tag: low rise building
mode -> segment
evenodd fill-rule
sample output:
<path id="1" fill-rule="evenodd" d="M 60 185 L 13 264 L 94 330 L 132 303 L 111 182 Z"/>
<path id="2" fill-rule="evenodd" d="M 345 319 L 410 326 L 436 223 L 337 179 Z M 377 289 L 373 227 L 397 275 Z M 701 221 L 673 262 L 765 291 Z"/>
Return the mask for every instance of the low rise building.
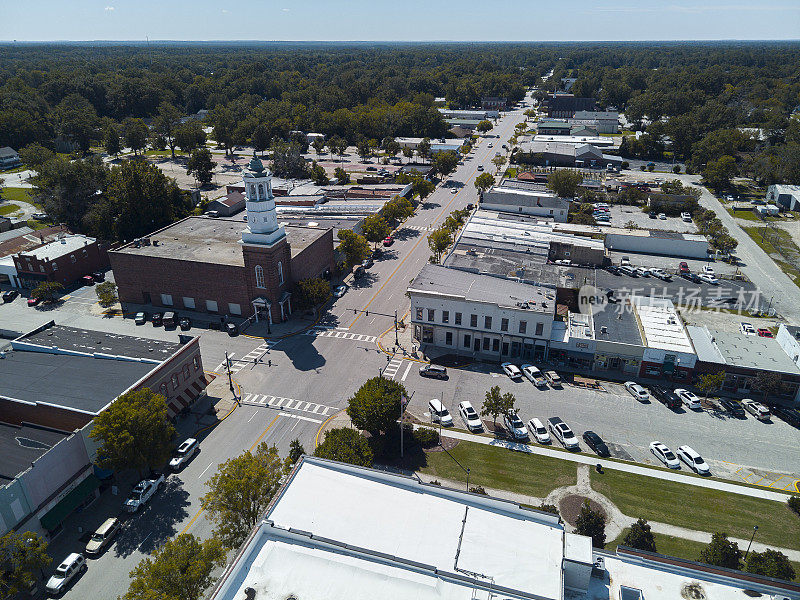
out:
<path id="1" fill-rule="evenodd" d="M 245 210 L 246 200 L 244 193 L 237 191 L 230 191 L 227 195 L 210 201 L 206 210 L 216 212 L 217 216 L 228 217 Z"/>
<path id="2" fill-rule="evenodd" d="M 592 121 L 596 122 L 599 133 L 611 134 L 615 134 L 619 132 L 619 111 L 600 111 L 576 110 L 573 116 L 574 122 L 578 123 L 582 121 Z"/>
<path id="3" fill-rule="evenodd" d="M 555 295 L 553 291 L 487 275 L 482 275 L 436 265 L 426 265 L 409 286 L 408 293 L 411 298 L 411 320 L 414 336 L 423 351 L 434 348 L 452 353 L 498 360 L 513 358 L 540 360 L 546 356 L 555 307 Z"/>
<path id="4" fill-rule="evenodd" d="M 13 148 L 7 146 L 0 148 L 0 169 L 8 169 L 16 167 L 22 164 L 18 154 Z"/>
<path id="5" fill-rule="evenodd" d="M 537 137 L 533 141 L 521 144 L 518 151 L 527 155 L 533 164 L 544 166 L 587 168 L 605 168 L 608 164 L 615 165 L 621 164 L 621 157 L 603 154 L 601 149 L 591 144 L 579 142 L 575 143 L 571 141 L 541 140 Z"/>
<path id="6" fill-rule="evenodd" d="M 546 97 L 543 101 L 542 106 L 547 115 L 554 118 L 573 118 L 577 112 L 588 111 L 596 111 L 596 100 L 592 98 L 577 97 L 571 94 L 565 94 L 557 93 Z"/>
<path id="7" fill-rule="evenodd" d="M 459 127 L 467 130 L 472 132 L 476 130 L 478 125 L 481 121 L 481 119 L 450 118 L 449 118 L 444 120 L 450 128 Z"/>
<path id="8" fill-rule="evenodd" d="M 566 121 L 562 120 L 540 120 L 536 125 L 536 130 L 539 135 L 562 135 L 566 136 L 570 135 L 572 125 Z"/>
<path id="9" fill-rule="evenodd" d="M 546 217 L 558 222 L 566 222 L 569 208 L 569 201 L 549 192 L 507 187 L 500 185 L 483 192 L 480 199 L 480 207 L 485 210 Z"/>
<path id="10" fill-rule="evenodd" d="M 438 108 L 439 111 L 444 119 L 466 119 L 477 120 L 494 119 L 499 117 L 499 111 L 490 109 L 456 109 Z"/>
<path id="11" fill-rule="evenodd" d="M 50 281 L 68 285 L 75 283 L 82 277 L 96 271 L 105 269 L 108 264 L 107 255 L 100 247 L 96 239 L 80 234 L 62 234 L 55 240 L 18 253 L 12 257 L 16 274 L 11 282 L 13 286 L 30 289 L 34 288 L 44 281 Z"/>
<path id="12" fill-rule="evenodd" d="M 507 108 L 507 98 L 503 97 L 482 97 L 481 100 L 481 108 L 485 110 L 498 111 L 505 111 Z"/>
<path id="13" fill-rule="evenodd" d="M 197 336 L 179 336 L 175 343 L 59 326 L 51 322 L 13 340 L 0 361 L 0 412 L 3 416 L 0 428 L 0 535 L 10 529 L 35 531 L 51 536 L 56 534 L 67 515 L 92 501 L 102 478 L 111 475 L 94 467 L 98 445 L 89 436 L 94 418 L 126 391 L 148 388 L 167 398 L 168 416 L 172 418 L 192 405 L 207 385 Z"/>
<path id="14" fill-rule="evenodd" d="M 464 140 L 457 138 L 434 138 L 430 140 L 430 155 L 440 152 L 449 151 L 457 152 L 464 144 Z M 403 148 L 409 148 L 416 151 L 424 138 L 418 137 L 397 137 L 396 142 Z"/>
<path id="15" fill-rule="evenodd" d="M 768 187 L 765 199 L 768 203 L 777 205 L 787 210 L 800 210 L 800 185 L 791 185 L 775 184 Z"/>

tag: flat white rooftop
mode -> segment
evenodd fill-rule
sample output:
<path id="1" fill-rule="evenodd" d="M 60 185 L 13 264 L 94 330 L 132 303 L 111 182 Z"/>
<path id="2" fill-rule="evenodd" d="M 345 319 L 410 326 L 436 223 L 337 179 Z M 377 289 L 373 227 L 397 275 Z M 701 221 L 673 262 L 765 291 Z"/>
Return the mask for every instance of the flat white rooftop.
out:
<path id="1" fill-rule="evenodd" d="M 74 252 L 86 246 L 95 242 L 95 239 L 81 234 L 76 234 L 72 235 L 67 235 L 60 239 L 43 245 L 37 248 L 21 253 L 26 256 L 32 256 L 40 260 L 53 260 L 60 257 Z"/>
<path id="2" fill-rule="evenodd" d="M 676 352 L 694 353 L 694 348 L 687 332 L 671 300 L 646 297 L 635 297 L 632 301 L 635 306 L 644 334 L 644 340 L 647 347 Z"/>

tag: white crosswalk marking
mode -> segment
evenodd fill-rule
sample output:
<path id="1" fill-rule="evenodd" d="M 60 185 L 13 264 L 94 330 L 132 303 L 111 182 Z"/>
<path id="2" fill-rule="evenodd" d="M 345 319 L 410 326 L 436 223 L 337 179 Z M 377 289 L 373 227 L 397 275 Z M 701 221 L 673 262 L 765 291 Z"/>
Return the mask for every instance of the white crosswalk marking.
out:
<path id="1" fill-rule="evenodd" d="M 342 340 L 348 340 L 372 343 L 377 342 L 377 337 L 369 335 L 352 333 L 351 332 L 320 329 L 310 329 L 305 332 L 305 335 L 317 337 L 330 337 Z"/>
<path id="2" fill-rule="evenodd" d="M 384 370 L 383 372 L 384 376 L 390 379 L 394 379 L 403 361 L 402 359 L 392 359 Z"/>
<path id="3" fill-rule="evenodd" d="M 429 228 L 426 226 L 412 225 L 404 225 L 403 228 L 419 231 L 427 231 Z"/>
<path id="4" fill-rule="evenodd" d="M 330 406 L 282 397 L 277 397 L 272 395 L 247 393 L 241 399 L 242 404 L 257 406 L 269 407 L 282 410 L 288 410 L 311 413 L 321 416 L 327 416 L 338 409 Z"/>
<path id="5" fill-rule="evenodd" d="M 254 360 L 261 359 L 265 352 L 279 342 L 276 341 L 269 342 L 264 342 L 252 350 L 246 355 L 234 361 L 232 353 L 228 358 L 231 362 L 230 371 L 233 374 L 237 373 L 247 366 L 252 365 Z M 215 370 L 217 373 L 226 373 L 225 364 L 224 359 Z"/>

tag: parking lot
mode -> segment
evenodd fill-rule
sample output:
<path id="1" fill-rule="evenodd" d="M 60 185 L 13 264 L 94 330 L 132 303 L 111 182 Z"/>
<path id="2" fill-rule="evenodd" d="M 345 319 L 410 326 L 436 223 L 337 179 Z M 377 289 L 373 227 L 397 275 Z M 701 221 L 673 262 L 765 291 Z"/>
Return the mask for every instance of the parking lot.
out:
<path id="1" fill-rule="evenodd" d="M 624 227 L 629 221 L 633 221 L 640 229 L 647 229 L 673 231 L 681 233 L 697 233 L 697 228 L 693 222 L 685 222 L 679 217 L 668 217 L 664 220 L 658 219 L 651 219 L 647 212 L 643 212 L 641 207 L 622 205 L 613 205 L 610 207 L 611 223 L 599 223 L 602 226 Z"/>
<path id="2" fill-rule="evenodd" d="M 538 389 L 526 379 L 516 382 L 511 380 L 496 367 L 474 366 L 467 370 L 449 369 L 449 380 L 444 382 L 421 378 L 413 369 L 404 383 L 409 390 L 414 390 L 408 410 L 420 420 L 430 422 L 427 401 L 439 397 L 453 416 L 455 427 L 465 428 L 457 410 L 458 402 L 468 398 L 479 413 L 487 390 L 496 385 L 504 392 L 514 393 L 519 416 L 526 422 L 535 416 L 545 423 L 548 418 L 557 416 L 568 424 L 579 439 L 586 430 L 594 431 L 605 441 L 614 457 L 653 465 L 659 464 L 649 450 L 649 443 L 658 440 L 674 450 L 681 445 L 690 445 L 705 458 L 715 476 L 741 481 L 743 474 L 756 472 L 770 475 L 765 481 L 779 480 L 783 483 L 800 478 L 800 431 L 778 419 L 765 423 L 748 416 L 738 420 L 709 402 L 699 412 L 682 408 L 672 410 L 656 400 L 642 403 L 634 399 L 620 383 L 600 382 L 605 390 L 599 391 L 566 385 L 561 389 Z M 591 452 L 580 439 L 581 451 Z"/>

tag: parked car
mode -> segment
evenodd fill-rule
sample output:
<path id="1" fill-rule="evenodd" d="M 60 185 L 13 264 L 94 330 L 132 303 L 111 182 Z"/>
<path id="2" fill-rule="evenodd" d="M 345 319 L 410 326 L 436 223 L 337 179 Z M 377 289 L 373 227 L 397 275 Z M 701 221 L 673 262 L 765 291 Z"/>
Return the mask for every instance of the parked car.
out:
<path id="1" fill-rule="evenodd" d="M 685 463 L 691 470 L 700 475 L 710 475 L 710 468 L 700 455 L 694 449 L 687 445 L 682 445 L 677 448 L 676 453 L 679 459 Z"/>
<path id="2" fill-rule="evenodd" d="M 136 511 L 149 502 L 160 486 L 164 481 L 164 474 L 160 473 L 151 479 L 143 479 L 133 487 L 130 494 L 125 502 L 125 510 L 132 513 Z"/>
<path id="3" fill-rule="evenodd" d="M 38 306 L 41 301 L 41 299 L 40 299 L 35 296 L 31 296 L 28 300 L 28 306 Z"/>
<path id="4" fill-rule="evenodd" d="M 449 192 L 452 194 L 457 194 L 458 192 L 458 188 L 454 188 Z"/>
<path id="5" fill-rule="evenodd" d="M 519 368 L 515 365 L 509 362 L 505 362 L 501 364 L 502 371 L 503 370 L 507 376 L 513 380 L 518 380 L 522 378 L 522 373 Z"/>
<path id="6" fill-rule="evenodd" d="M 557 372 L 551 370 L 545 372 L 544 375 L 545 378 L 551 387 L 556 388 L 561 388 L 563 383 L 562 379 Z"/>
<path id="7" fill-rule="evenodd" d="M 163 318 L 163 317 L 162 313 L 158 312 L 154 312 L 151 317 L 151 321 L 153 325 L 153 327 L 156 327 L 161 326 Z"/>
<path id="8" fill-rule="evenodd" d="M 588 430 L 583 433 L 582 437 L 584 441 L 599 457 L 610 457 L 611 455 L 609 449 L 600 436 L 591 430 Z"/>
<path id="9" fill-rule="evenodd" d="M 682 403 L 673 391 L 658 385 L 650 385 L 650 391 L 652 396 L 669 408 L 674 410 L 680 407 Z"/>
<path id="10" fill-rule="evenodd" d="M 230 337 L 233 337 L 238 336 L 239 332 L 239 328 L 235 323 L 229 322 L 228 322 L 225 327 L 226 331 Z"/>
<path id="11" fill-rule="evenodd" d="M 335 288 L 333 292 L 333 296 L 336 298 L 340 298 L 344 295 L 347 290 L 347 286 L 343 285 L 340 285 Z"/>
<path id="12" fill-rule="evenodd" d="M 551 440 L 550 436 L 546 429 L 539 419 L 533 418 L 528 421 L 527 428 L 537 442 L 541 444 L 550 444 Z"/>
<path id="13" fill-rule="evenodd" d="M 47 220 L 48 218 L 47 214 L 42 212 L 32 213 L 31 217 L 36 220 L 43 221 Z"/>
<path id="14" fill-rule="evenodd" d="M 436 422 L 441 423 L 442 426 L 453 426 L 453 419 L 449 412 L 439 399 L 434 398 L 429 401 L 428 406 L 432 422 Z"/>
<path id="15" fill-rule="evenodd" d="M 701 405 L 700 398 L 696 395 L 690 391 L 682 388 L 677 388 L 679 389 L 675 389 L 675 394 L 680 398 L 682 403 L 692 410 L 697 410 L 701 409 Z"/>
<path id="16" fill-rule="evenodd" d="M 134 321 L 136 325 L 143 325 L 147 320 L 147 313 L 143 312 L 137 312 L 134 318 Z"/>
<path id="17" fill-rule="evenodd" d="M 701 273 L 696 276 L 702 282 L 707 283 L 713 285 L 718 285 L 719 281 L 714 275 L 710 275 L 705 273 Z"/>
<path id="18" fill-rule="evenodd" d="M 709 265 L 704 265 L 702 268 L 702 273 L 710 275 L 714 275 L 715 273 L 714 268 Z"/>
<path id="19" fill-rule="evenodd" d="M 627 381 L 624 385 L 626 389 L 633 397 L 642 402 L 645 402 L 649 400 L 649 394 L 645 388 L 641 385 L 636 382 L 632 381 Z"/>
<path id="20" fill-rule="evenodd" d="M 427 364 L 419 367 L 419 372 L 420 376 L 441 379 L 445 380 L 448 379 L 447 371 L 445 367 L 439 365 Z"/>
<path id="21" fill-rule="evenodd" d="M 649 277 L 650 273 L 649 269 L 639 266 L 641 267 L 636 267 L 636 271 L 638 276 L 643 277 Z"/>
<path id="22" fill-rule="evenodd" d="M 484 167 L 482 165 L 478 165 L 477 170 L 477 171 L 481 172 L 484 171 Z"/>
<path id="23" fill-rule="evenodd" d="M 548 428 L 553 435 L 566 449 L 573 450 L 580 450 L 579 442 L 572 431 L 567 424 L 557 417 L 548 418 Z"/>
<path id="24" fill-rule="evenodd" d="M 168 311 L 163 314 L 162 323 L 165 328 L 173 328 L 177 326 L 177 316 L 175 312 L 171 311 Z"/>
<path id="25" fill-rule="evenodd" d="M 383 242 L 382 242 L 384 247 L 388 247 L 390 246 L 394 243 L 394 239 L 391 235 L 384 238 Z"/>
<path id="26" fill-rule="evenodd" d="M 468 430 L 473 431 L 481 431 L 483 427 L 482 421 L 472 405 L 469 401 L 461 401 L 458 406 L 458 410 L 461 417 Z"/>
<path id="27" fill-rule="evenodd" d="M 681 215 L 681 219 L 685 222 L 690 222 L 692 221 L 692 217 L 690 213 L 688 212 L 682 212 Z"/>
<path id="28" fill-rule="evenodd" d="M 680 469 L 680 464 L 674 453 L 664 444 L 658 441 L 655 441 L 650 444 L 650 451 L 657 459 L 670 469 Z"/>
<path id="29" fill-rule="evenodd" d="M 181 470 L 191 459 L 199 449 L 199 444 L 197 440 L 193 438 L 187 438 L 177 449 L 173 457 L 170 461 L 169 465 L 172 470 L 177 471 Z"/>
<path id="30" fill-rule="evenodd" d="M 638 269 L 630 265 L 622 265 L 618 268 L 620 272 L 631 277 L 638 277 Z"/>
<path id="31" fill-rule="evenodd" d="M 776 405 L 770 407 L 771 412 L 777 417 L 796 428 L 800 428 L 800 411 L 794 408 Z"/>
<path id="32" fill-rule="evenodd" d="M 652 219 L 657 219 L 658 217 L 657 212 L 654 211 L 650 211 L 649 214 L 649 218 Z"/>
<path id="33" fill-rule="evenodd" d="M 764 328 L 759 328 L 757 331 L 758 336 L 768 338 L 773 338 L 774 334 L 768 329 Z"/>
<path id="34" fill-rule="evenodd" d="M 736 418 L 743 419 L 747 417 L 744 410 L 740 403 L 732 399 L 726 398 L 720 398 L 718 402 L 722 408 Z"/>
<path id="35" fill-rule="evenodd" d="M 768 408 L 762 404 L 749 398 L 741 400 L 742 407 L 748 412 L 749 412 L 759 420 L 764 422 L 769 421 L 771 416 Z"/>
<path id="36" fill-rule="evenodd" d="M 619 275 L 620 273 L 620 268 L 614 265 L 608 265 L 605 267 L 607 271 L 615 275 Z"/>
<path id="37" fill-rule="evenodd" d="M 739 327 L 741 332 L 746 335 L 758 335 L 756 330 L 751 323 L 747 322 L 741 322 Z"/>
<path id="38" fill-rule="evenodd" d="M 19 294 L 20 293 L 16 290 L 9 290 L 5 292 L 4 292 L 2 296 L 3 302 L 5 303 L 12 302 Z"/>
<path id="39" fill-rule="evenodd" d="M 663 213 L 659 213 L 658 216 L 659 220 L 666 220 L 667 218 L 666 214 L 662 212 Z"/>
<path id="40" fill-rule="evenodd" d="M 191 321 L 189 317 L 183 316 L 185 317 L 180 318 L 179 322 L 179 326 L 181 330 L 185 331 L 190 329 L 191 327 Z"/>
<path id="41" fill-rule="evenodd" d="M 655 277 L 664 281 L 669 281 L 673 278 L 667 273 L 659 268 L 650 268 L 650 274 Z"/>
<path id="42" fill-rule="evenodd" d="M 48 580 L 45 587 L 48 593 L 54 595 L 59 595 L 65 591 L 69 583 L 78 574 L 84 572 L 87 568 L 86 558 L 81 553 L 70 553 L 56 569 L 52 576 Z"/>
<path id="43" fill-rule="evenodd" d="M 95 281 L 97 282 L 101 282 L 105 281 L 106 276 L 105 272 L 100 271 L 96 271 L 91 274 Z"/>
<path id="44" fill-rule="evenodd" d="M 120 521 L 116 518 L 108 518 L 92 535 L 86 547 L 86 553 L 89 555 L 99 555 L 102 551 L 110 542 L 119 530 L 120 526 Z"/>
<path id="45" fill-rule="evenodd" d="M 528 364 L 523 364 L 521 367 L 523 374 L 527 379 L 537 387 L 542 388 L 547 388 L 547 381 L 541 371 L 536 366 Z"/>
<path id="46" fill-rule="evenodd" d="M 683 261 L 682 260 L 679 264 L 679 272 L 682 273 L 688 273 L 690 270 L 687 262 Z"/>
<path id="47" fill-rule="evenodd" d="M 524 423 L 515 412 L 508 412 L 503 417 L 504 426 L 510 437 L 516 440 L 523 440 L 528 439 L 528 432 Z"/>
<path id="48" fill-rule="evenodd" d="M 632 265 L 628 256 L 622 256 L 620 260 L 620 265 L 623 266 L 627 266 Z"/>

